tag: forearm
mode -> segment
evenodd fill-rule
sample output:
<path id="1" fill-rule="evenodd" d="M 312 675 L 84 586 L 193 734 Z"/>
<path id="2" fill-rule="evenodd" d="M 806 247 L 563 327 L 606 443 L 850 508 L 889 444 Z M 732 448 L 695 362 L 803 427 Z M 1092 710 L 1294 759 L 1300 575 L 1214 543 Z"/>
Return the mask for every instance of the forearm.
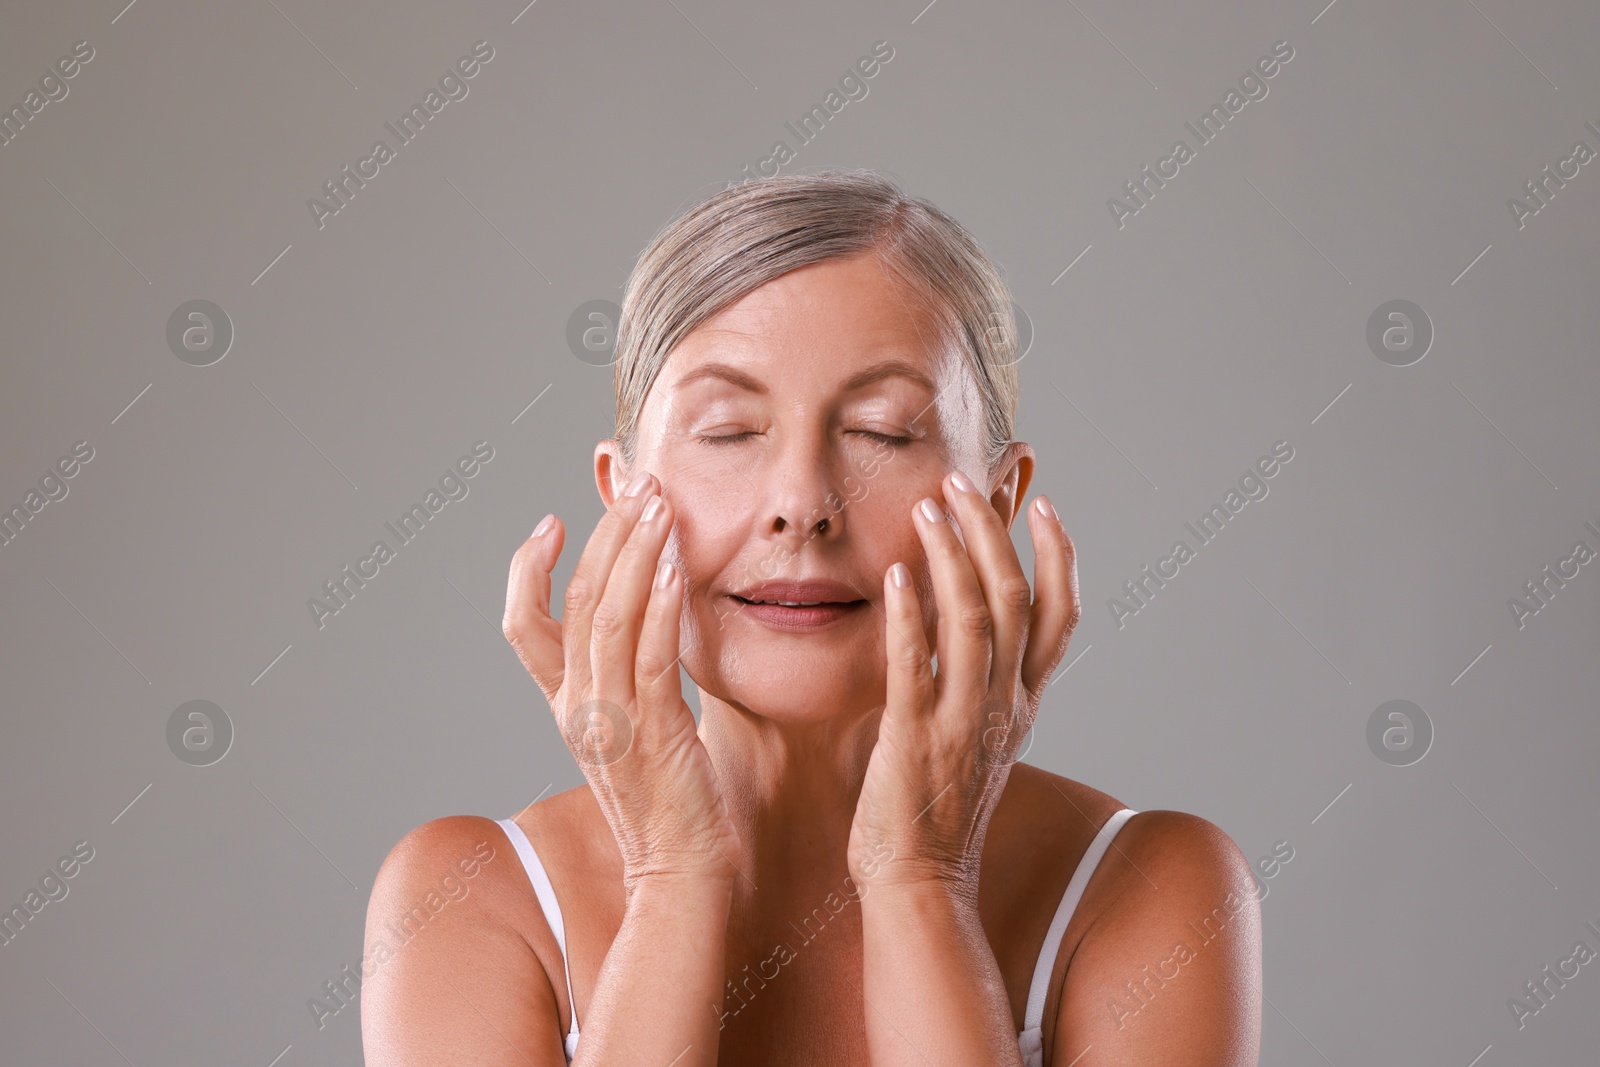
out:
<path id="1" fill-rule="evenodd" d="M 720 1010 L 724 987 L 726 928 L 732 893 L 730 885 L 697 882 L 642 883 L 630 890 L 623 923 L 603 963 L 581 1031 L 574 1067 L 622 1063 L 672 1063 L 676 1067 L 716 1064 L 718 1050 Z"/>
<path id="2" fill-rule="evenodd" d="M 864 936 L 864 1011 L 873 1067 L 938 1064 L 1021 1066 L 1021 1055 L 1005 985 L 979 917 L 975 899 L 965 900 L 943 888 L 875 885 L 862 900 Z"/>

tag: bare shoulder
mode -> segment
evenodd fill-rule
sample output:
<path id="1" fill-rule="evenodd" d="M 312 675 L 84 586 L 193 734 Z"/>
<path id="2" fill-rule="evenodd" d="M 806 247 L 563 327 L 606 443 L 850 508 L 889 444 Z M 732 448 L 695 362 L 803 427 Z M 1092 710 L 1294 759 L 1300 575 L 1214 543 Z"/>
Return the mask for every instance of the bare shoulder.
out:
<path id="1" fill-rule="evenodd" d="M 1042 897 L 1053 913 L 1055 901 L 1099 829 L 1123 804 L 1115 797 L 1081 782 L 1020 762 L 1012 766 L 1004 791 L 991 819 L 980 886 L 991 869 L 998 880 L 1025 896 L 1009 901 L 1006 910 L 1028 910 L 1026 896 Z"/>
<path id="2" fill-rule="evenodd" d="M 1152 903 L 1126 891 L 1137 883 L 1148 889 L 1165 879 L 1169 891 L 1162 894 L 1156 906 L 1179 907 L 1181 893 L 1196 899 L 1232 890 L 1254 896 L 1250 864 L 1229 836 L 1219 827 L 1200 816 L 1173 810 L 1138 811 L 1120 827 L 1096 869 L 1075 918 L 1089 917 L 1097 924 L 1114 923 Z M 1016 764 L 994 817 L 994 826 L 1010 837 L 1026 837 L 1034 854 L 1053 854 L 1074 869 L 1098 832 L 1114 814 L 1128 806 L 1119 799 L 1087 784 L 1025 764 Z"/>
<path id="3" fill-rule="evenodd" d="M 1259 910 L 1250 864 L 1226 832 L 1206 818 L 1180 811 L 1151 810 L 1134 813 L 1122 824 L 1092 869 L 1064 933 L 1048 987 L 1043 1034 L 1048 1064 L 1088 1067 L 1151 1061 L 1186 1067 L 1238 1067 L 1257 1063 L 1261 979 Z M 1109 793 L 1028 764 L 1015 764 L 992 820 L 980 889 L 993 875 L 985 921 L 998 935 L 993 942 L 1015 1004 L 1024 1002 L 1034 959 L 1064 891 L 1103 825 L 1127 804 Z"/>
<path id="4" fill-rule="evenodd" d="M 545 961 L 546 950 L 556 953 L 556 974 L 560 975 L 559 953 L 546 926 L 547 947 L 537 935 L 537 907 L 530 915 L 528 882 L 514 847 L 495 820 L 476 816 L 452 816 L 433 820 L 411 830 L 393 847 L 377 874 L 368 905 L 361 984 L 363 1044 L 367 1064 L 396 1064 L 428 1061 L 433 1056 L 490 1064 L 528 1062 L 527 1051 L 540 1050 L 536 1063 L 562 1063 L 558 1009 Z M 507 1041 L 526 1051 L 518 1057 Z"/>
<path id="5" fill-rule="evenodd" d="M 420 874 L 439 874 L 441 866 L 455 866 L 445 862 L 451 853 L 465 850 L 469 855 L 477 856 L 494 850 L 493 841 L 504 835 L 492 819 L 476 816 L 459 815 L 439 818 L 423 824 L 406 833 L 390 851 L 379 871 L 377 885 L 391 885 L 410 881 Z M 465 865 L 457 868 L 463 876 L 467 873 Z"/>
<path id="6" fill-rule="evenodd" d="M 1078 1067 L 1134 1062 L 1158 1062 L 1186 1067 L 1239 1067 L 1256 1064 L 1259 1050 L 1261 971 L 1260 911 L 1250 864 L 1225 831 L 1200 816 L 1178 811 L 1152 810 L 1133 815 L 1113 839 L 1084 898 L 1084 925 L 1073 946 L 1053 1031 L 1072 1035 L 1073 1050 L 1055 1046 L 1050 1062 L 1066 1064 L 1087 1044 L 1094 1047 Z"/>
<path id="7" fill-rule="evenodd" d="M 400 939 L 401 930 L 390 931 L 380 920 L 400 920 L 410 915 L 417 925 L 412 937 L 435 918 L 453 917 L 455 927 L 469 916 L 478 925 L 496 918 L 510 874 L 515 874 L 519 861 L 502 828 L 494 820 L 479 816 L 457 815 L 435 819 L 408 831 L 390 851 L 377 874 L 369 904 L 368 931 L 389 932 L 391 941 Z M 420 901 L 429 915 L 425 921 L 415 907 Z"/>

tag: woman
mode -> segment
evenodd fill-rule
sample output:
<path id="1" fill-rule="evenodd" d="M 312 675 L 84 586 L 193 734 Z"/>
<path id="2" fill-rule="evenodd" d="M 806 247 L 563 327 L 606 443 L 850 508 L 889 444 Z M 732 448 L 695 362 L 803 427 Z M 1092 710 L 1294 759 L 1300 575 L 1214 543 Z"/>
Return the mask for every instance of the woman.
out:
<path id="1" fill-rule="evenodd" d="M 707 198 L 656 235 L 630 277 L 617 339 L 617 433 L 595 449 L 595 482 L 608 510 L 584 548 L 555 621 L 550 574 L 567 538 L 563 523 L 547 515 L 512 561 L 503 630 L 548 701 L 588 784 L 534 803 L 511 819 L 443 818 L 412 831 L 383 864 L 368 907 L 368 946 L 419 910 L 428 928 L 381 958 L 361 989 L 368 1064 L 784 1064 L 1255 1065 L 1260 1012 L 1259 915 L 1251 869 L 1229 837 L 1204 819 L 1172 811 L 1132 812 L 1106 793 L 1014 760 L 1080 614 L 1073 546 L 1048 500 L 1022 505 L 1036 461 L 1028 444 L 1011 441 L 1018 375 L 1011 302 L 998 272 L 957 222 L 871 173 L 826 173 L 755 180 Z M 476 854 L 469 892 L 429 913 L 416 904 Z M 1008 532 L 1024 509 L 1037 563 L 1032 591 Z M 699 727 L 680 690 L 679 663 L 700 689 Z"/>

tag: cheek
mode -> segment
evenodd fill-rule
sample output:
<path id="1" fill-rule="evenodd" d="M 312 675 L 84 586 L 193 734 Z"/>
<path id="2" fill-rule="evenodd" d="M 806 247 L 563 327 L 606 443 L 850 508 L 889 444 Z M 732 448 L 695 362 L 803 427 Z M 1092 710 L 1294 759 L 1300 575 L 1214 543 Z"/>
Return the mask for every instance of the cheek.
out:
<path id="1" fill-rule="evenodd" d="M 880 585 L 890 566 L 896 562 L 904 563 L 911 572 L 913 585 L 927 617 L 932 618 L 933 603 L 930 565 L 913 517 L 913 508 L 928 495 L 940 500 L 937 480 L 924 484 L 927 479 L 891 484 L 881 478 L 873 492 L 857 504 L 849 505 L 855 512 L 847 526 L 852 552 L 856 555 L 862 570 L 878 579 Z"/>
<path id="2" fill-rule="evenodd" d="M 679 477 L 668 492 L 675 510 L 675 520 L 662 551 L 662 558 L 677 568 L 685 583 L 685 602 L 690 611 L 702 609 L 709 586 L 735 579 L 729 568 L 746 551 L 749 532 L 753 527 L 749 513 L 751 494 L 735 492 L 726 480 L 708 479 L 702 484 Z M 751 579 L 774 575 L 744 575 Z"/>
<path id="3" fill-rule="evenodd" d="M 850 505 L 856 510 L 856 522 L 851 528 L 851 537 L 858 550 L 880 579 L 894 562 L 904 562 L 911 572 L 914 590 L 921 606 L 929 641 L 933 640 L 937 614 L 931 567 L 912 512 L 921 500 L 930 497 L 944 506 L 941 483 L 944 471 L 931 468 L 913 470 L 908 466 L 891 477 L 888 468 L 872 483 L 872 491 L 857 504 Z"/>

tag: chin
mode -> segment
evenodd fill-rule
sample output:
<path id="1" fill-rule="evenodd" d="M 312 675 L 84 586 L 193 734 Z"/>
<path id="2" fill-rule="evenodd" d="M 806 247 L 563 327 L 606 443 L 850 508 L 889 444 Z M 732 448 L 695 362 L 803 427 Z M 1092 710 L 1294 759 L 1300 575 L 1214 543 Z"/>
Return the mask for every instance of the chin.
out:
<path id="1" fill-rule="evenodd" d="M 842 715 L 864 713 L 882 705 L 885 698 L 885 672 L 874 651 L 881 657 L 881 649 L 858 642 L 847 649 L 819 643 L 809 649 L 801 642 L 778 646 L 760 642 L 726 641 L 716 651 L 715 665 L 702 682 L 696 671 L 689 674 L 704 691 L 773 721 L 791 723 L 820 722 Z"/>

